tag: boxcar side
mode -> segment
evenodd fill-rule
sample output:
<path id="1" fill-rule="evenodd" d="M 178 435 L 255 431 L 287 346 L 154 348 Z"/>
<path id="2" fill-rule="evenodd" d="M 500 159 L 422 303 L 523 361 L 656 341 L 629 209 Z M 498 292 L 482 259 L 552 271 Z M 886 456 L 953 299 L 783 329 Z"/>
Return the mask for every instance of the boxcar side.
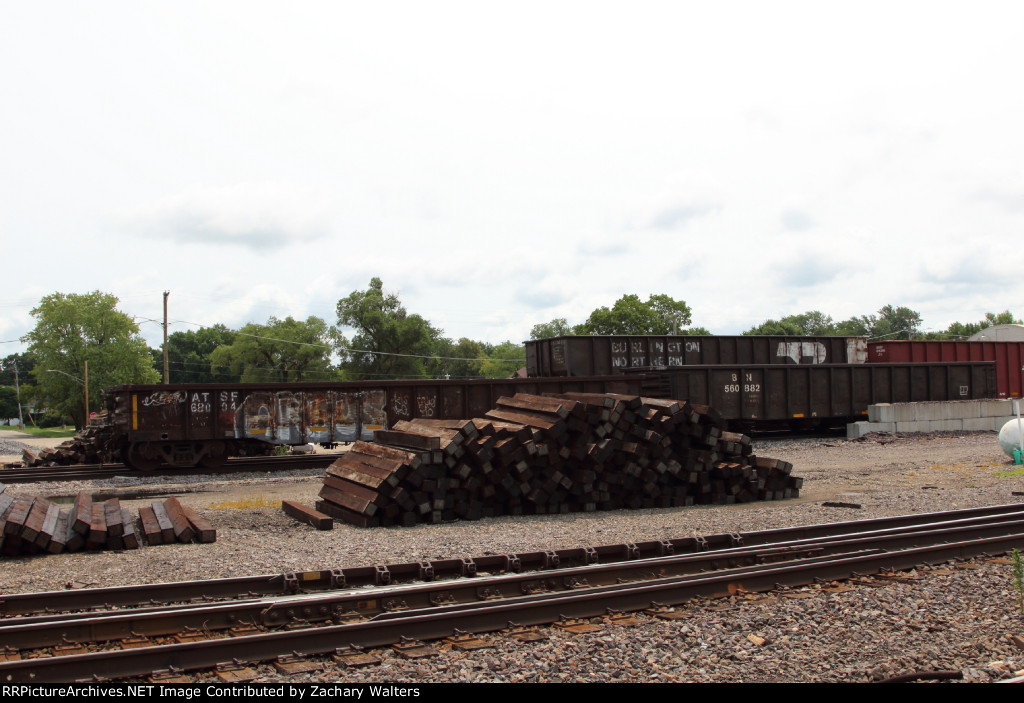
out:
<path id="1" fill-rule="evenodd" d="M 862 337 L 720 336 L 654 335 L 616 335 L 612 336 L 563 336 L 526 342 L 527 372 L 530 377 L 606 375 L 639 368 L 674 368 L 695 365 L 725 365 L 748 364 L 809 365 L 843 363 L 863 363 L 866 355 L 866 339 Z"/>

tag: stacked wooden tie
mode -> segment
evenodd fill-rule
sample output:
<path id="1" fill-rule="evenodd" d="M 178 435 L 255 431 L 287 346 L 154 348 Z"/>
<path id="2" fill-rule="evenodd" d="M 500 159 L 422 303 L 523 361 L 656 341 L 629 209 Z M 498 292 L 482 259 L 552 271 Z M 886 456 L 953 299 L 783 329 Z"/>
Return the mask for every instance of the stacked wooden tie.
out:
<path id="1" fill-rule="evenodd" d="M 70 439 L 64 441 L 54 447 L 45 447 L 41 449 L 31 449 L 27 448 L 22 450 L 22 463 L 28 467 L 65 467 L 77 464 L 94 464 L 120 462 L 120 451 L 116 455 L 106 449 L 112 428 L 90 426 Z"/>
<path id="2" fill-rule="evenodd" d="M 376 444 L 358 442 L 328 468 L 316 507 L 320 512 L 359 526 L 398 525 L 521 514 L 543 514 L 775 500 L 797 496 L 803 480 L 791 476 L 792 464 L 753 455 L 749 437 L 726 431 L 724 421 L 714 409 L 685 402 L 608 394 L 571 393 L 554 396 L 517 395 L 498 399 L 497 406 L 482 417 L 466 420 L 413 419 L 375 433 Z"/>
<path id="3" fill-rule="evenodd" d="M 174 498 L 155 502 L 139 511 L 141 532 L 127 509 L 115 497 L 104 501 L 93 501 L 88 493 L 80 492 L 69 509 L 61 509 L 61 505 L 36 496 L 12 496 L 0 484 L 0 554 L 11 556 L 22 554 L 58 553 L 83 549 L 136 549 L 144 542 L 153 545 L 175 542 L 214 542 L 217 534 L 207 521 Z"/>

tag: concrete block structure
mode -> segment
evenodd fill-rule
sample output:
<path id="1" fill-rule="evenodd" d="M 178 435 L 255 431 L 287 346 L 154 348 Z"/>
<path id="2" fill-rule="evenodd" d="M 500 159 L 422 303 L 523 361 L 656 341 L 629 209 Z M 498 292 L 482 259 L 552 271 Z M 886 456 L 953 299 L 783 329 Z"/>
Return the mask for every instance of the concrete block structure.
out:
<path id="1" fill-rule="evenodd" d="M 847 438 L 856 438 L 872 432 L 892 433 L 897 432 L 978 431 L 998 431 L 1007 421 L 1015 417 L 1013 403 L 1010 399 L 1002 400 L 987 399 L 959 401 L 882 404 L 868 405 L 868 421 L 847 424 Z"/>

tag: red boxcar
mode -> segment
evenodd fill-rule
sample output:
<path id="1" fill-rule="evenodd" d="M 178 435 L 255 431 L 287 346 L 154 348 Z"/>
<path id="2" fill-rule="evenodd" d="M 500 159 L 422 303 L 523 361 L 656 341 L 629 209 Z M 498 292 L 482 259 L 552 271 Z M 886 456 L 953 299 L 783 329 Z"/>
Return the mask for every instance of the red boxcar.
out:
<path id="1" fill-rule="evenodd" d="M 993 341 L 901 340 L 901 341 L 868 342 L 868 363 L 941 363 L 975 361 L 996 361 L 996 381 L 998 397 L 1021 397 L 1024 390 L 1024 342 L 1012 341 Z"/>

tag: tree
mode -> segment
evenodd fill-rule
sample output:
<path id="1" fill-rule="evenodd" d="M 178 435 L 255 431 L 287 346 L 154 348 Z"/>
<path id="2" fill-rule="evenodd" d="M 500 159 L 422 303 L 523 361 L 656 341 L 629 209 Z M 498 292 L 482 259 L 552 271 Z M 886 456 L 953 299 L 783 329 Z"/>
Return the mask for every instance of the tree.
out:
<path id="1" fill-rule="evenodd" d="M 481 365 L 486 358 L 482 343 L 461 337 L 456 344 L 449 339 L 441 338 L 435 343 L 434 357 L 427 362 L 427 374 L 434 378 L 473 378 L 481 376 Z"/>
<path id="2" fill-rule="evenodd" d="M 747 335 L 786 335 L 809 336 L 828 336 L 836 334 L 836 326 L 833 322 L 831 317 L 817 310 L 812 310 L 802 314 L 786 316 L 778 320 L 769 320 L 743 333 Z"/>
<path id="3" fill-rule="evenodd" d="M 945 332 L 932 333 L 928 335 L 928 339 L 965 339 L 991 326 L 1009 324 L 1023 324 L 1020 319 L 1014 317 L 1008 310 L 998 313 L 986 312 L 985 319 L 975 323 L 965 323 L 955 322 L 950 325 Z"/>
<path id="4" fill-rule="evenodd" d="M 19 417 L 24 419 L 27 414 L 27 401 L 35 387 L 35 379 L 31 372 L 35 368 L 37 360 L 33 354 L 27 352 L 12 354 L 0 361 L 0 407 L 0 418 L 12 418 Z"/>
<path id="5" fill-rule="evenodd" d="M 870 328 L 866 321 L 868 318 L 863 316 L 859 317 L 853 317 L 835 324 L 835 333 L 838 336 L 870 336 Z"/>
<path id="6" fill-rule="evenodd" d="M 440 332 L 421 316 L 408 313 L 401 303 L 397 294 L 384 292 L 381 279 L 373 277 L 366 291 L 355 291 L 337 303 L 338 326 L 355 329 L 355 334 L 350 340 L 340 336 L 339 351 L 342 356 L 342 366 L 352 377 L 373 379 L 384 378 L 419 377 L 426 375 L 426 359 L 432 357 Z"/>
<path id="7" fill-rule="evenodd" d="M 0 385 L 10 386 L 21 385 L 35 385 L 35 380 L 31 373 L 37 364 L 37 360 L 33 354 L 27 352 L 11 354 L 0 361 Z"/>
<path id="8" fill-rule="evenodd" d="M 518 370 L 526 365 L 523 346 L 509 341 L 500 344 L 491 346 L 486 351 L 488 359 L 481 364 L 481 374 L 486 378 L 508 378 L 515 374 Z"/>
<path id="9" fill-rule="evenodd" d="M 211 374 L 219 367 L 225 367 L 233 374 L 240 375 L 242 382 L 280 382 L 310 380 L 330 380 L 336 376 L 330 358 L 331 350 L 338 340 L 337 332 L 319 317 L 311 316 L 304 321 L 295 320 L 290 316 L 282 320 L 272 316 L 265 325 L 249 323 L 236 332 L 231 343 L 219 346 L 209 354 Z"/>
<path id="10" fill-rule="evenodd" d="M 175 332 L 169 335 L 167 340 L 169 373 L 171 383 L 225 383 L 240 382 L 242 373 L 233 373 L 228 365 L 213 365 L 211 357 L 214 350 L 220 346 L 230 346 L 236 341 L 236 333 L 220 323 L 209 327 L 205 327 L 195 331 L 191 330 Z M 163 352 L 159 350 L 153 350 L 155 367 L 162 377 L 163 369 Z"/>
<path id="11" fill-rule="evenodd" d="M 627 294 L 616 301 L 612 308 L 602 307 L 593 311 L 587 321 L 577 326 L 573 330 L 575 334 L 598 335 L 626 334 L 631 335 L 644 335 L 651 334 L 660 335 L 671 334 L 685 327 L 691 320 L 691 311 L 685 301 L 677 301 L 664 294 L 651 295 L 645 303 L 636 294 Z"/>
<path id="12" fill-rule="evenodd" d="M 743 335 L 784 335 L 782 336 L 794 335 L 798 336 L 803 335 L 803 330 L 798 324 L 792 321 L 791 316 L 776 320 L 770 319 L 744 332 Z"/>
<path id="13" fill-rule="evenodd" d="M 77 428 L 81 429 L 87 420 L 83 389 L 85 369 L 88 361 L 89 408 L 94 411 L 99 409 L 102 389 L 119 384 L 156 382 L 160 377 L 151 366 L 148 348 L 132 318 L 116 309 L 118 299 L 112 295 L 95 291 L 84 295 L 55 293 L 43 298 L 31 314 L 36 320 L 36 328 L 20 339 L 29 344 L 28 351 L 36 356 L 37 364 L 32 373 L 38 386 L 37 397 L 52 410 L 71 416 Z"/>
<path id="14" fill-rule="evenodd" d="M 895 307 L 891 305 L 886 305 L 878 311 L 879 318 L 869 317 L 873 322 L 869 329 L 869 337 L 873 338 L 896 339 L 903 339 L 907 340 L 921 337 L 921 327 L 923 320 L 918 312 L 905 307 Z"/>
<path id="15" fill-rule="evenodd" d="M 572 334 L 572 326 L 570 326 L 565 318 L 555 318 L 549 322 L 536 324 L 531 330 L 530 335 L 531 340 L 550 338 Z"/>
<path id="16" fill-rule="evenodd" d="M 0 385 L 0 420 L 6 422 L 13 418 L 17 420 L 19 411 L 18 400 L 18 396 L 14 386 L 4 386 Z"/>

